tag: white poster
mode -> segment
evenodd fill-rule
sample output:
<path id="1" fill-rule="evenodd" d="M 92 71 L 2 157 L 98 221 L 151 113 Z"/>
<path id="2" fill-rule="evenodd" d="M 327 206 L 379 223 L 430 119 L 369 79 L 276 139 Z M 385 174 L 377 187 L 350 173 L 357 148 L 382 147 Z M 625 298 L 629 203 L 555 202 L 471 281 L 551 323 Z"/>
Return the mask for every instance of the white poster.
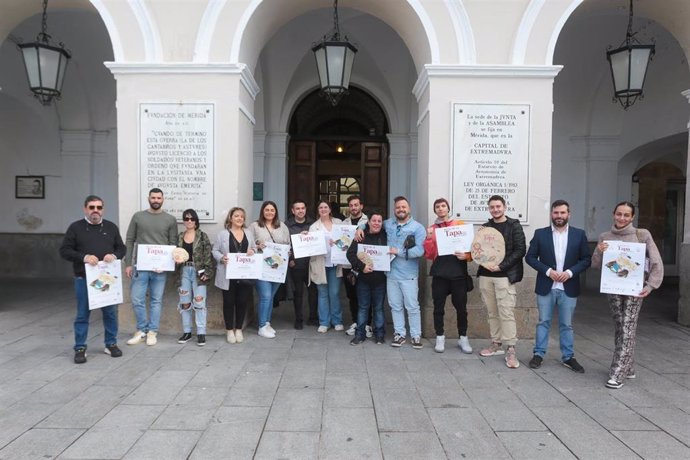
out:
<path id="1" fill-rule="evenodd" d="M 164 192 L 165 201 L 164 210 L 180 220 L 185 209 L 192 208 L 198 213 L 200 221 L 214 221 L 214 103 L 141 103 L 139 107 L 139 153 L 140 199 L 142 208 L 148 208 L 148 192 L 151 188 L 158 187 Z"/>
<path id="2" fill-rule="evenodd" d="M 266 281 L 281 283 L 285 282 L 287 271 L 290 245 L 286 245 L 266 242 L 263 251 L 260 255 L 263 262 L 262 267 L 261 275 L 259 279 Z"/>
<path id="3" fill-rule="evenodd" d="M 452 209 L 460 214 L 465 221 L 476 223 L 483 223 L 489 218 L 487 202 L 491 195 L 501 195 L 506 199 L 507 215 L 526 223 L 528 217 L 530 124 L 530 106 L 526 104 L 470 104 L 454 103 L 452 110 L 452 174 L 451 178 L 452 196 Z"/>
<path id="4" fill-rule="evenodd" d="M 175 271 L 175 264 L 173 256 L 173 250 L 177 247 L 172 245 L 155 245 L 137 244 L 137 250 L 136 269 L 139 271 Z"/>
<path id="5" fill-rule="evenodd" d="M 244 253 L 227 253 L 228 262 L 225 273 L 226 275 L 226 279 L 259 279 L 263 270 L 262 263 L 263 258 L 261 254 L 254 254 L 250 256 Z"/>
<path id="6" fill-rule="evenodd" d="M 353 241 L 357 227 L 353 225 L 333 225 L 331 233 L 331 237 L 333 241 L 331 248 L 331 263 L 337 265 L 344 265 L 348 267 L 350 266 L 349 262 L 347 259 L 346 254 Z"/>
<path id="7" fill-rule="evenodd" d="M 358 244 L 357 250 L 358 257 L 366 266 L 370 260 L 374 271 L 380 271 L 389 272 L 390 270 L 391 254 L 388 253 L 390 247 L 386 246 L 374 245 Z M 359 255 L 362 253 L 367 255 Z"/>
<path id="8" fill-rule="evenodd" d="M 109 263 L 101 261 L 96 265 L 85 264 L 88 302 L 90 310 L 121 304 L 123 300 L 122 272 L 120 259 Z"/>
<path id="9" fill-rule="evenodd" d="M 628 295 L 636 296 L 642 291 L 644 284 L 644 273 L 646 245 L 642 243 L 630 243 L 619 241 L 604 241 L 609 245 L 607 250 L 603 253 L 600 292 L 609 294 Z"/>
<path id="10" fill-rule="evenodd" d="M 464 253 L 471 251 L 472 242 L 474 238 L 474 228 L 472 224 L 467 224 L 436 228 L 435 231 L 437 246 L 439 256 L 446 255 L 452 255 L 458 252 Z"/>
<path id="11" fill-rule="evenodd" d="M 292 248 L 295 259 L 319 255 L 323 255 L 327 253 L 327 250 L 324 233 L 321 231 L 315 231 L 304 234 L 295 234 L 291 235 Z"/>

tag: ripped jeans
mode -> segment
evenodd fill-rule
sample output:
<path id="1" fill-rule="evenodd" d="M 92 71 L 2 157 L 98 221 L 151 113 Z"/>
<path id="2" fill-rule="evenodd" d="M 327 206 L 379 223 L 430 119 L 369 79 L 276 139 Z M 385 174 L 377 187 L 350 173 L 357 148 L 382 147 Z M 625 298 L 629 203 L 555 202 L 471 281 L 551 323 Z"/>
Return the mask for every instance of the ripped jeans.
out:
<path id="1" fill-rule="evenodd" d="M 194 266 L 182 266 L 181 283 L 178 290 L 179 296 L 179 302 L 178 309 L 182 318 L 183 333 L 192 333 L 192 311 L 195 315 L 196 329 L 197 335 L 205 335 L 207 318 L 206 302 L 207 286 L 198 284 L 197 272 Z"/>

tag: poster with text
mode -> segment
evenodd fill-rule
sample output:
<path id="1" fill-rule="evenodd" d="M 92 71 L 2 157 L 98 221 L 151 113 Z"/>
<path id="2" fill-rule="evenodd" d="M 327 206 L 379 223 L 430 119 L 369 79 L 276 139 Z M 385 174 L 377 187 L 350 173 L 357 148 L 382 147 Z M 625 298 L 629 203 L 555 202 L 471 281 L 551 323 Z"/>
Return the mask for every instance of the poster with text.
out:
<path id="1" fill-rule="evenodd" d="M 489 216 L 486 200 L 493 195 L 500 195 L 506 199 L 506 214 L 523 222 L 527 223 L 529 187 L 530 106 L 525 104 L 477 104 L 453 103 L 452 108 L 452 163 L 451 167 L 452 211 L 459 214 L 465 222 L 480 223 L 485 222 Z"/>
<path id="2" fill-rule="evenodd" d="M 366 265 L 371 265 L 374 271 L 378 271 L 389 272 L 390 270 L 391 254 L 389 254 L 389 246 L 375 245 L 358 244 L 357 251 L 358 249 L 357 257 Z"/>
<path id="3" fill-rule="evenodd" d="M 177 246 L 169 245 L 155 245 L 137 244 L 137 252 L 136 267 L 137 271 L 155 271 L 159 272 L 166 271 L 175 271 L 175 264 L 173 256 L 173 252 Z"/>
<path id="4" fill-rule="evenodd" d="M 265 247 L 260 255 L 263 262 L 260 280 L 282 283 L 284 283 L 286 277 L 288 265 L 290 245 L 279 244 L 266 242 Z"/>
<path id="5" fill-rule="evenodd" d="M 458 252 L 470 252 L 472 243 L 474 236 L 474 228 L 472 224 L 466 224 L 444 227 L 439 227 L 435 229 L 438 253 L 439 256 L 446 255 L 452 255 Z"/>
<path id="6" fill-rule="evenodd" d="M 315 231 L 313 232 L 309 232 L 305 234 L 300 233 L 291 235 L 292 248 L 295 259 L 319 255 L 323 255 L 327 253 L 326 243 L 324 233 L 321 231 Z"/>
<path id="7" fill-rule="evenodd" d="M 357 227 L 353 225 L 333 225 L 331 233 L 331 237 L 333 241 L 331 248 L 331 263 L 337 265 L 342 265 L 349 267 L 350 265 L 346 255 L 349 248 L 353 241 Z"/>
<path id="8" fill-rule="evenodd" d="M 249 256 L 245 253 L 227 253 L 228 262 L 226 269 L 226 279 L 259 279 L 261 275 L 263 267 L 262 268 L 263 258 L 261 254 L 254 254 Z"/>
<path id="9" fill-rule="evenodd" d="M 121 304 L 123 300 L 122 269 L 120 260 L 115 260 L 109 263 L 102 261 L 95 265 L 85 264 L 88 303 L 91 310 L 109 306 Z"/>
<path id="10" fill-rule="evenodd" d="M 183 210 L 190 208 L 195 209 L 201 221 L 214 221 L 214 103 L 183 103 L 140 103 L 139 108 L 139 156 L 140 200 L 142 208 L 148 208 L 148 191 L 156 186 L 164 192 L 165 201 L 164 210 L 181 221 Z"/>
<path id="11" fill-rule="evenodd" d="M 601 293 L 636 296 L 642 291 L 644 284 L 644 273 L 646 245 L 642 243 L 630 243 L 619 241 L 605 241 L 609 246 L 602 256 L 602 268 L 600 290 Z"/>

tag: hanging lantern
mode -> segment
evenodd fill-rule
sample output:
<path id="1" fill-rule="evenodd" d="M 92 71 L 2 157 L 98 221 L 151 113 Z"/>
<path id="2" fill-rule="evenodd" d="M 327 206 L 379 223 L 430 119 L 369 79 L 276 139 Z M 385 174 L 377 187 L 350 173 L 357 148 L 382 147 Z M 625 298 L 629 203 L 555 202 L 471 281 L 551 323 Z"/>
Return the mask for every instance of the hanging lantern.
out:
<path id="1" fill-rule="evenodd" d="M 321 42 L 312 48 L 315 56 L 321 89 L 321 94 L 329 100 L 333 106 L 337 105 L 342 96 L 348 93 L 348 89 L 355 55 L 358 49 L 348 41 L 346 37 L 340 35 L 337 5 L 338 1 L 334 0 L 334 33 L 328 38 L 325 37 Z"/>
<path id="2" fill-rule="evenodd" d="M 643 88 L 649 63 L 655 51 L 655 44 L 644 45 L 639 42 L 632 31 L 633 13 L 633 1 L 630 0 L 629 21 L 625 40 L 618 49 L 607 51 L 607 59 L 610 65 L 614 89 L 614 101 L 619 101 L 625 111 L 636 102 L 638 98 L 643 98 Z"/>
<path id="3" fill-rule="evenodd" d="M 60 98 L 67 65 L 71 56 L 62 43 L 57 46 L 51 43 L 51 37 L 47 33 L 47 6 L 48 0 L 43 0 L 42 30 L 37 36 L 35 42 L 18 45 L 23 58 L 30 89 L 43 105 L 50 105 L 52 100 Z"/>

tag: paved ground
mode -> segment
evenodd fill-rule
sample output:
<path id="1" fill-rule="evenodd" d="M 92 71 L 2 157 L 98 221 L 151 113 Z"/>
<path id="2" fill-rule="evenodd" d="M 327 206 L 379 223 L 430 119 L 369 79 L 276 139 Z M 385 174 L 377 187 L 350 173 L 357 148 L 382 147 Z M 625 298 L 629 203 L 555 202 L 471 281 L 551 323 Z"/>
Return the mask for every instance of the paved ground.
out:
<path id="1" fill-rule="evenodd" d="M 555 339 L 542 368 L 536 372 L 527 367 L 532 343 L 523 342 L 517 351 L 522 364 L 518 370 L 509 370 L 501 357 L 487 358 L 463 354 L 451 347 L 443 354 L 435 354 L 429 341 L 421 351 L 378 346 L 370 342 L 353 348 L 342 333 L 317 334 L 313 328 L 293 332 L 286 306 L 279 307 L 274 321 L 279 337 L 274 340 L 260 339 L 248 328 L 244 345 L 227 345 L 220 336 L 210 337 L 206 347 L 176 344 L 176 336 L 162 336 L 155 347 L 124 345 L 126 330 L 120 336 L 125 355 L 117 360 L 102 353 L 102 329 L 98 314 L 93 316 L 88 364 L 72 364 L 73 296 L 70 283 L 0 282 L 3 298 L 0 308 L 0 459 L 28 458 L 101 459 L 314 458 L 515 459 L 560 458 L 690 458 L 690 330 L 674 323 L 675 290 L 659 291 L 645 304 L 638 337 L 637 379 L 614 391 L 603 387 L 612 353 L 612 326 L 603 297 L 593 293 L 582 297 L 575 319 L 577 359 L 586 367 L 586 374 L 576 374 L 559 364 Z M 473 340 L 476 351 L 488 341 Z"/>

